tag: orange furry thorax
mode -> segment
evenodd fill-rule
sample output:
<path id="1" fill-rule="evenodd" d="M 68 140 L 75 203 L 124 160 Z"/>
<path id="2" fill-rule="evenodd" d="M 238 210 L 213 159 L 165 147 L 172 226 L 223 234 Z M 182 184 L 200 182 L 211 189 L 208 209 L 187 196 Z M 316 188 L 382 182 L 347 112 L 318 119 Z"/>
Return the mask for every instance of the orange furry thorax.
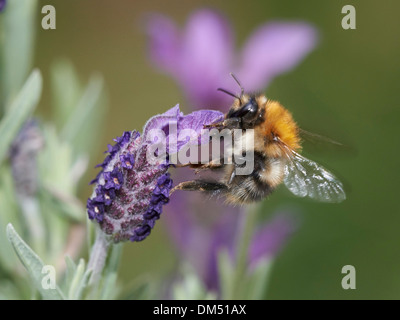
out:
<path id="1" fill-rule="evenodd" d="M 273 142 L 274 137 L 276 137 L 288 147 L 293 150 L 296 151 L 301 148 L 300 144 L 299 129 L 290 112 L 277 101 L 267 100 L 265 107 L 265 120 L 262 127 L 264 137 L 267 137 L 268 141 L 266 148 L 267 153 L 271 156 L 278 156 L 282 155 L 282 146 Z"/>

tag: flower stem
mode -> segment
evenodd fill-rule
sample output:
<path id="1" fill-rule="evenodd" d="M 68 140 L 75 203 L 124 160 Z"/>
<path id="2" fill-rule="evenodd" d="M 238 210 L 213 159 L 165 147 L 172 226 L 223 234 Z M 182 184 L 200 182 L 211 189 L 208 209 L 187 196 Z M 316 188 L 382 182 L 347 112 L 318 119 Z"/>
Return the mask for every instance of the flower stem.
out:
<path id="1" fill-rule="evenodd" d="M 96 230 L 97 236 L 96 234 L 96 239 L 91 250 L 90 254 L 90 258 L 88 264 L 88 269 L 92 269 L 92 274 L 89 283 L 91 285 L 95 285 L 98 283 L 101 274 L 106 262 L 107 254 L 110 244 L 107 240 L 104 234 L 101 230 L 97 228 Z"/>
<path id="2" fill-rule="evenodd" d="M 239 226 L 239 230 L 241 230 L 241 232 L 236 245 L 237 250 L 236 255 L 236 266 L 235 271 L 233 277 L 233 288 L 231 293 L 229 299 L 241 299 L 241 292 L 242 282 L 245 276 L 248 262 L 248 249 L 250 245 L 255 225 L 257 221 L 258 205 L 249 205 L 245 213 L 243 211 Z"/>

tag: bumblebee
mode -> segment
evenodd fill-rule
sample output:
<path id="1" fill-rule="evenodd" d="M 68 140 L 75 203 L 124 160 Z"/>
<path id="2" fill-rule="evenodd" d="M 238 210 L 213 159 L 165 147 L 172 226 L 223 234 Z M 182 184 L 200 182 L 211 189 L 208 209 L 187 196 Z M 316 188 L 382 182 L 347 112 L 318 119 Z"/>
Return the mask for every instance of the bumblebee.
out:
<path id="1" fill-rule="evenodd" d="M 206 126 L 207 128 L 228 129 L 240 129 L 244 132 L 242 139 L 246 140 L 246 130 L 252 129 L 254 162 L 253 171 L 247 175 L 236 175 L 235 170 L 240 164 L 234 161 L 228 164 L 213 160 L 205 164 L 191 164 L 191 168 L 224 170 L 224 174 L 221 180 L 211 180 L 199 179 L 183 182 L 177 185 L 172 191 L 178 190 L 201 191 L 216 195 L 221 195 L 225 197 L 227 202 L 234 205 L 239 205 L 259 201 L 267 197 L 283 182 L 292 193 L 300 197 L 309 197 L 316 200 L 326 202 L 342 202 L 346 197 L 342 183 L 330 172 L 315 162 L 306 158 L 300 154 L 301 147 L 300 130 L 289 111 L 276 101 L 270 100 L 263 94 L 251 94 L 245 93 L 243 88 L 235 76 L 231 74 L 241 89 L 240 97 L 224 89 L 219 90 L 236 98 L 223 121 Z M 241 153 L 250 150 L 240 150 Z"/>

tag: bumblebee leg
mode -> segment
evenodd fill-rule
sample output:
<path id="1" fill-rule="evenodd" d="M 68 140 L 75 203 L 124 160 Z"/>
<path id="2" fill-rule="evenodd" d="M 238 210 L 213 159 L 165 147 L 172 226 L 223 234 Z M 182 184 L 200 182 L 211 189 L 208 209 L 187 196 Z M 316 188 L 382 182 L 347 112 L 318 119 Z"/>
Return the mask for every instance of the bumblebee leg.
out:
<path id="1" fill-rule="evenodd" d="M 214 181 L 196 180 L 192 180 L 194 181 L 188 181 L 182 182 L 176 186 L 170 191 L 170 196 L 175 190 L 196 191 L 209 192 L 222 191 L 227 189 L 227 187 L 225 184 Z"/>
<path id="2" fill-rule="evenodd" d="M 191 164 L 190 166 L 191 168 L 200 170 L 203 169 L 219 169 L 224 166 L 224 163 L 220 161 L 222 160 L 217 159 L 219 160 L 212 160 L 209 162 L 202 164 L 201 163 L 197 164 Z"/>
<path id="3" fill-rule="evenodd" d="M 224 156 L 219 157 L 221 158 L 217 158 L 209 161 L 205 163 L 196 163 L 178 164 L 174 166 L 178 168 L 183 167 L 189 167 L 192 169 L 196 169 L 195 171 L 197 174 L 200 170 L 207 169 L 211 169 L 211 170 L 215 169 L 219 169 L 223 168 L 226 163 L 232 163 L 232 157 L 230 156 L 225 159 Z"/>
<path id="4" fill-rule="evenodd" d="M 219 122 L 212 124 L 203 126 L 205 127 L 203 128 L 215 128 L 220 130 L 225 128 L 232 129 L 237 129 L 241 128 L 241 118 L 235 117 L 231 118 L 229 118 Z"/>
<path id="5" fill-rule="evenodd" d="M 215 170 L 220 169 L 224 167 L 223 159 L 214 159 L 216 160 L 211 160 L 210 162 L 203 164 L 199 164 L 191 166 L 192 168 L 196 169 L 195 172 L 197 174 L 202 170 L 206 169 Z"/>
<path id="6" fill-rule="evenodd" d="M 194 164 L 190 163 L 186 163 L 184 164 L 175 164 L 174 167 L 179 168 L 185 167 L 196 168 L 200 165 L 202 164 Z"/>
<path id="7" fill-rule="evenodd" d="M 217 163 L 218 161 L 210 161 L 210 162 L 203 164 L 190 164 L 192 163 L 185 164 L 181 164 L 175 165 L 177 168 L 182 167 L 190 167 L 191 169 L 195 169 L 195 173 L 198 174 L 201 170 L 208 169 L 215 170 L 220 169 L 225 165 L 222 163 Z"/>

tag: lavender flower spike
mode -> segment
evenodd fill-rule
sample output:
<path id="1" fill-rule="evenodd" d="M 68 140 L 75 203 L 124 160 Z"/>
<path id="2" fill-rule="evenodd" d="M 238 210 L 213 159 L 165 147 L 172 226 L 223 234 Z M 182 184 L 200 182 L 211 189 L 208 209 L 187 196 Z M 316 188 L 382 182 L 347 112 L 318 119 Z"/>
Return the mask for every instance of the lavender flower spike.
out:
<path id="1" fill-rule="evenodd" d="M 150 161 L 148 151 L 154 142 L 148 138 L 150 130 L 156 129 L 164 133 L 166 142 L 173 137 L 168 128 L 172 124 L 176 125 L 178 135 L 182 129 L 191 129 L 200 136 L 200 132 L 204 125 L 219 121 L 223 118 L 223 114 L 217 111 L 201 110 L 185 116 L 179 111 L 179 106 L 175 106 L 163 114 L 152 117 L 143 128 L 144 136 L 140 136 L 138 131 L 125 131 L 121 137 L 116 137 L 114 146 L 109 144 L 106 159 L 97 166 L 103 168 L 92 183 L 96 183 L 93 194 L 87 201 L 87 210 L 89 219 L 97 222 L 103 232 L 110 236 L 114 242 L 127 241 L 142 241 L 149 235 L 156 222 L 160 217 L 163 205 L 169 202 L 169 193 L 172 187 L 172 180 L 168 171 L 170 164 L 168 158 L 168 148 L 165 159 L 161 157 L 156 161 Z M 178 143 L 176 151 L 184 146 Z"/>

